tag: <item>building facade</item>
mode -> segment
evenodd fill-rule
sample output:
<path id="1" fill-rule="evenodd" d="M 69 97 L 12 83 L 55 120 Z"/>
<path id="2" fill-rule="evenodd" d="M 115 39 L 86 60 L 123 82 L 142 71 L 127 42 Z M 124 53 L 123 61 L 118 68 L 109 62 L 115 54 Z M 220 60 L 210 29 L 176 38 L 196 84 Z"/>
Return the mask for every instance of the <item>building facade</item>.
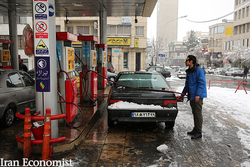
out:
<path id="1" fill-rule="evenodd" d="M 227 34 L 228 34 L 229 37 L 231 33 L 229 32 L 232 27 L 233 23 L 234 22 L 230 21 L 229 22 L 225 20 L 223 23 L 220 23 L 209 26 L 209 41 L 208 52 L 210 53 L 205 54 L 206 62 L 207 62 L 207 66 L 210 66 L 223 67 L 223 54 L 224 56 L 223 48 L 223 44 L 226 36 L 224 35 Z"/>
<path id="2" fill-rule="evenodd" d="M 107 17 L 107 46 L 108 44 L 107 53 L 107 60 L 113 64 L 116 73 L 123 71 L 138 71 L 145 68 L 146 55 L 147 39 L 147 17 Z M 98 24 L 99 26 L 99 17 L 80 17 L 75 18 L 71 17 L 73 18 L 68 18 L 69 21 L 66 25 L 65 18 L 56 18 L 56 23 L 57 31 L 66 31 L 78 35 L 93 35 L 99 38 Z M 73 46 L 75 49 L 76 54 L 80 55 L 82 54 L 79 48 L 81 43 L 82 42 L 73 42 Z"/>
<path id="3" fill-rule="evenodd" d="M 177 41 L 178 22 L 178 0 L 158 0 L 157 9 L 157 38 L 160 37 L 164 38 L 166 45 L 170 42 L 175 41 Z"/>

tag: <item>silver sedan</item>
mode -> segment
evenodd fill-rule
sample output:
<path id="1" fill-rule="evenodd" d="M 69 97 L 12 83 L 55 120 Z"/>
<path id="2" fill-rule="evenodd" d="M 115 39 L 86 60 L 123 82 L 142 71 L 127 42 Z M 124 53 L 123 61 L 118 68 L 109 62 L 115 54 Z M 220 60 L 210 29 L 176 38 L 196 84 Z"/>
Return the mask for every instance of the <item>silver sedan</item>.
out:
<path id="1" fill-rule="evenodd" d="M 0 69 L 0 124 L 4 127 L 8 127 L 12 125 L 14 121 L 16 111 L 17 112 L 24 113 L 25 109 L 26 108 L 30 108 L 32 112 L 33 111 L 35 110 L 35 82 L 26 72 L 18 70 L 10 69 Z"/>

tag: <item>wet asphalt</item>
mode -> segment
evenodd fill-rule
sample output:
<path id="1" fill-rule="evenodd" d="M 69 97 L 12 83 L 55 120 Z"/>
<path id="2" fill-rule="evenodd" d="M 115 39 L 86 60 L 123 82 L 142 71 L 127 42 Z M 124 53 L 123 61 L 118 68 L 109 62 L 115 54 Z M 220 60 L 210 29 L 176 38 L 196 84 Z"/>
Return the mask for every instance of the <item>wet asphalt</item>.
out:
<path id="1" fill-rule="evenodd" d="M 204 119 L 203 126 L 203 136 L 201 139 L 193 140 L 186 133 L 193 128 L 193 120 L 189 103 L 184 102 L 178 104 L 179 113 L 176 119 L 176 123 L 173 129 L 166 129 L 164 123 L 154 124 L 120 124 L 113 128 L 108 128 L 107 123 L 107 110 L 103 111 L 99 119 L 83 141 L 72 151 L 58 154 L 54 154 L 51 158 L 55 160 L 65 159 L 72 160 L 72 166 L 77 167 L 104 167 L 115 166 L 124 167 L 122 166 L 141 167 L 147 166 L 154 167 L 160 166 L 167 167 L 200 167 L 204 166 L 233 167 L 241 166 L 242 163 L 250 160 L 250 151 L 245 148 L 241 144 L 237 134 L 238 129 L 235 127 L 250 128 L 237 121 L 231 116 L 220 111 L 214 106 L 204 103 L 203 108 L 203 115 Z M 18 126 L 23 126 L 23 122 L 18 120 L 13 127 L 6 129 L 0 128 L 0 158 L 9 159 L 22 159 L 22 153 L 17 150 L 17 145 L 13 136 L 18 133 Z M 182 80 L 174 80 L 169 82 L 173 89 L 184 85 L 184 79 Z M 217 86 L 226 86 L 230 88 L 237 88 L 237 84 L 233 83 L 212 83 Z M 157 151 L 157 147 L 163 144 L 167 145 L 167 149 L 163 152 Z M 214 79 L 217 77 L 212 75 L 207 75 L 207 84 L 210 79 Z M 246 87 L 249 92 L 249 87 Z M 219 121 L 220 126 L 217 125 Z"/>

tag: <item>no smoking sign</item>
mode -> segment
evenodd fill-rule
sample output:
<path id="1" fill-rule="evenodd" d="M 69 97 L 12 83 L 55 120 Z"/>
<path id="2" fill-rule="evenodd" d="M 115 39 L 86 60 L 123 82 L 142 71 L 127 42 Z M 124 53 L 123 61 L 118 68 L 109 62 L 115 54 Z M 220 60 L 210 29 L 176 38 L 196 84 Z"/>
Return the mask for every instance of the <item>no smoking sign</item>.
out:
<path id="1" fill-rule="evenodd" d="M 47 24 L 45 22 L 41 21 L 40 21 L 36 23 L 35 27 L 37 31 L 41 33 L 46 31 L 47 29 Z"/>

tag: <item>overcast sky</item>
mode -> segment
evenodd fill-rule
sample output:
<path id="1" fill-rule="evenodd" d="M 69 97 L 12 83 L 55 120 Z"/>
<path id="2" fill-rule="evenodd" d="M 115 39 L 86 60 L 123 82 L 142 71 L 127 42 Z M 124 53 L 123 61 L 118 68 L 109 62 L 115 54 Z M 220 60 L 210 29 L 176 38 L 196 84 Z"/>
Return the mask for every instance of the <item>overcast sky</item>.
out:
<path id="1" fill-rule="evenodd" d="M 214 19 L 225 15 L 233 11 L 234 9 L 234 0 L 177 0 L 179 1 L 178 10 L 178 17 L 183 16 L 188 14 L 187 19 L 195 21 L 204 21 Z M 186 34 L 187 31 L 195 30 L 196 31 L 208 32 L 209 30 L 209 26 L 217 23 L 221 23 L 222 19 L 226 19 L 233 20 L 233 14 L 231 14 L 231 15 L 213 22 L 203 23 L 193 23 L 186 20 L 186 18 L 180 19 L 178 21 L 178 41 L 182 41 L 182 38 L 187 35 Z M 148 38 L 156 37 L 156 20 L 157 15 L 156 10 L 156 6 L 150 18 L 148 18 Z"/>

